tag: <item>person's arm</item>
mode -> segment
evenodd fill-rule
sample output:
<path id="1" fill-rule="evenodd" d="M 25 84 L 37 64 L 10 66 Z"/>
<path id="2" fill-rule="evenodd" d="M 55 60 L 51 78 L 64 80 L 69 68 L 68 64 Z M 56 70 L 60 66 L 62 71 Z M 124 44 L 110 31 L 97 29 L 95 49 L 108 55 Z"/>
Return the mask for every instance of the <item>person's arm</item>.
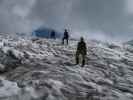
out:
<path id="1" fill-rule="evenodd" d="M 77 48 L 77 52 L 79 49 L 79 47 L 80 43 L 78 41 Z"/>
<path id="2" fill-rule="evenodd" d="M 84 46 L 85 44 L 85 56 L 87 53 L 87 47 L 85 42 Z"/>
<path id="3" fill-rule="evenodd" d="M 67 31 L 67 36 L 69 39 L 69 35 L 70 36 L 68 32 Z"/>

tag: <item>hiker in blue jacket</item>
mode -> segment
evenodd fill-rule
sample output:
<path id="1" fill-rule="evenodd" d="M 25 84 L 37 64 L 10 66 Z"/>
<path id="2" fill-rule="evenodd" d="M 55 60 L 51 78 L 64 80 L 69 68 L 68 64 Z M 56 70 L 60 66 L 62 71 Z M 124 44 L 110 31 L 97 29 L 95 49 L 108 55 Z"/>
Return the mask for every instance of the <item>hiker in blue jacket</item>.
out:
<path id="1" fill-rule="evenodd" d="M 69 34 L 67 30 L 68 29 L 65 29 L 63 38 L 62 39 L 62 44 L 64 44 L 65 39 L 66 41 L 68 46 L 69 36 Z"/>

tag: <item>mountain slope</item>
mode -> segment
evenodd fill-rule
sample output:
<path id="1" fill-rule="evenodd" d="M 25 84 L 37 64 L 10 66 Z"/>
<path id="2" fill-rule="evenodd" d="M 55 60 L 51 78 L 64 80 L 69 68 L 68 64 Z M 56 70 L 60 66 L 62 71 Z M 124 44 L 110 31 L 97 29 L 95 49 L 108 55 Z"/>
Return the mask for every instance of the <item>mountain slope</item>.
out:
<path id="1" fill-rule="evenodd" d="M 18 92 L 17 96 L 11 95 L 17 100 L 132 100 L 133 98 L 133 67 L 132 69 L 133 63 L 133 54 L 126 46 L 113 44 L 104 43 L 96 41 L 87 41 L 88 52 L 86 60 L 86 64 L 84 68 L 81 68 L 80 65 L 75 65 L 74 57 L 76 46 L 78 41 L 71 40 L 69 46 L 61 45 L 61 41 L 59 40 L 41 39 L 37 39 L 33 41 L 33 39 L 20 39 L 22 38 L 16 39 L 10 38 L 3 36 L 5 38 L 1 38 L 1 49 L 6 57 L 10 57 L 16 61 L 18 61 L 18 64 L 11 62 L 13 66 L 10 70 L 0 75 L 7 80 L 15 82 L 18 84 L 18 88 L 20 88 L 20 92 Z M 11 67 L 10 66 L 3 63 L 1 59 L 0 61 L 5 68 Z M 7 55 L 8 54 L 9 51 L 12 51 L 12 54 L 17 58 L 15 59 L 10 55 Z M 6 98 L 1 100 L 13 100 L 9 99 L 9 95 L 4 97 Z"/>

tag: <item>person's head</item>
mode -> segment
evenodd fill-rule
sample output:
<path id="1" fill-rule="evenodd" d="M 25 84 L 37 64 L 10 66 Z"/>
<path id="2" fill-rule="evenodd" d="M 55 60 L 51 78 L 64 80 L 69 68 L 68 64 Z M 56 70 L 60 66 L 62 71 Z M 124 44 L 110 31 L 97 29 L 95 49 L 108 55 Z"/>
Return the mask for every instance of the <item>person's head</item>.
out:
<path id="1" fill-rule="evenodd" d="M 56 33 L 54 32 L 56 31 L 52 30 L 53 33 Z"/>
<path id="2" fill-rule="evenodd" d="M 65 32 L 67 32 L 67 29 L 65 29 Z"/>
<path id="3" fill-rule="evenodd" d="M 80 41 L 84 41 L 84 38 L 82 37 L 80 37 Z"/>

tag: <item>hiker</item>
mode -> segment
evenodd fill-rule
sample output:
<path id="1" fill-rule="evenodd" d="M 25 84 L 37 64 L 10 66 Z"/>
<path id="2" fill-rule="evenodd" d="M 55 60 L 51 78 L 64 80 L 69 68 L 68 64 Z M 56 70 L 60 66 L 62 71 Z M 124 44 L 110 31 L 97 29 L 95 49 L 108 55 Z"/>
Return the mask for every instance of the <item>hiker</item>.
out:
<path id="1" fill-rule="evenodd" d="M 52 39 L 56 39 L 55 33 L 56 35 L 55 31 L 52 31 L 50 35 L 50 36 Z"/>
<path id="2" fill-rule="evenodd" d="M 65 39 L 66 41 L 68 46 L 69 35 L 67 29 L 65 29 L 64 34 L 62 41 L 62 44 L 64 44 Z"/>
<path id="3" fill-rule="evenodd" d="M 84 67 L 85 63 L 85 58 L 87 54 L 87 49 L 86 44 L 83 37 L 81 37 L 79 42 L 78 42 L 76 54 L 76 64 L 79 64 L 79 60 L 80 54 L 82 57 L 82 67 Z"/>

